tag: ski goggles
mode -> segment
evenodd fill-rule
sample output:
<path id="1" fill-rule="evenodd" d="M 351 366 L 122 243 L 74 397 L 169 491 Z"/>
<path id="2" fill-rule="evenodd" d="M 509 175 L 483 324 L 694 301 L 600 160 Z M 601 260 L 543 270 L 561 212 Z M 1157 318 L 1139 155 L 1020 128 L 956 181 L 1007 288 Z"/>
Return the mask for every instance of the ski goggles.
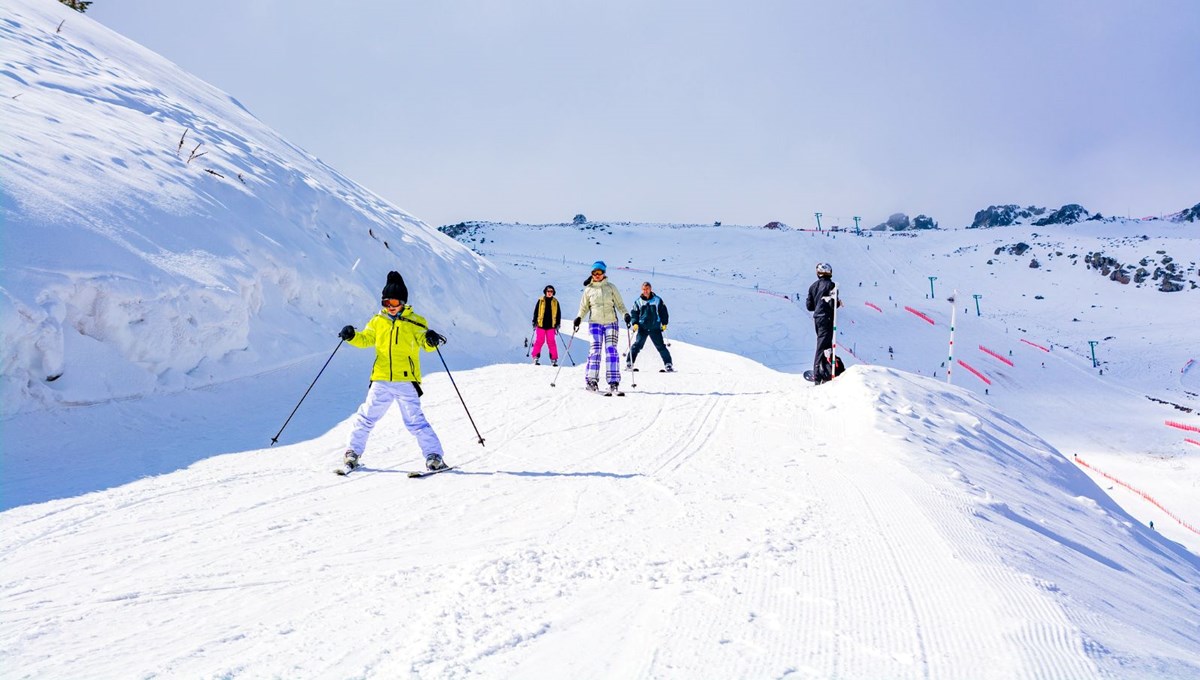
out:
<path id="1" fill-rule="evenodd" d="M 396 299 L 382 299 L 381 302 L 384 307 L 393 308 L 397 308 L 403 306 L 404 302 L 400 300 Z"/>

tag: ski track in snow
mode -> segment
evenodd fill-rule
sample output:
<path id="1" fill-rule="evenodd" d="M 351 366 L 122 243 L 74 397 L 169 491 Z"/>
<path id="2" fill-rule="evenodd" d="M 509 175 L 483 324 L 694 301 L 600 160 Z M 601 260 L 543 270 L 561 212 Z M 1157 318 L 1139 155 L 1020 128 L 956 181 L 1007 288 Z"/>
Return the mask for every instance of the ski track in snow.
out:
<path id="1" fill-rule="evenodd" d="M 672 350 L 688 373 L 655 374 L 625 400 L 599 400 L 582 390 L 582 368 L 564 368 L 557 388 L 548 387 L 552 370 L 526 364 L 483 368 L 464 375 L 474 393 L 504 393 L 505 399 L 470 403 L 488 443 L 480 448 L 448 381 L 437 375 L 427 382 L 426 409 L 460 469 L 426 480 L 407 480 L 421 460 L 394 410 L 379 424 L 363 459 L 367 468 L 343 479 L 332 474 L 349 421 L 313 442 L 211 458 L 179 472 L 80 497 L 10 510 L 0 515 L 0 569 L 4 574 L 0 645 L 6 664 L 29 677 L 59 676 L 87 667 L 89 677 L 327 676 L 394 677 L 793 677 L 996 678 L 1095 677 L 1120 669 L 1170 668 L 1176 677 L 1200 677 L 1199 632 L 1117 611 L 1095 610 L 1076 590 L 1083 579 L 1158 601 L 1159 613 L 1183 621 L 1200 613 L 1200 594 L 1134 564 L 1153 560 L 1185 582 L 1200 575 L 1196 560 L 1099 545 L 1091 557 L 1032 532 L 1018 540 L 995 524 L 1031 508 L 1002 509 L 1005 502 L 1049 508 L 1060 487 L 1035 482 L 1032 500 L 1010 496 L 1021 480 L 972 480 L 945 464 L 975 465 L 962 443 L 1006 434 L 974 415 L 969 401 L 935 396 L 936 410 L 917 405 L 912 387 L 881 368 L 818 388 L 741 359 L 675 342 Z M 1070 582 L 1020 555 L 1044 550 L 1080 576 Z M 1097 506 L 1072 522 L 1111 528 L 1121 511 Z M 1013 441 L 1017 470 L 1056 455 Z M 1146 650 L 1122 648 L 1126 641 L 1158 640 Z M 981 483 L 997 498 L 980 501 Z"/>

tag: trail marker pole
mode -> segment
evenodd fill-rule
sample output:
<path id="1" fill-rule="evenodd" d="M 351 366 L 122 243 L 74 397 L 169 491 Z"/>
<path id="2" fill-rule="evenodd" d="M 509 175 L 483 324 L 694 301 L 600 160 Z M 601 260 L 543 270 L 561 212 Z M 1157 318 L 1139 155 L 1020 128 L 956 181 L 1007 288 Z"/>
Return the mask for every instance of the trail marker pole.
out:
<path id="1" fill-rule="evenodd" d="M 837 312 L 839 301 L 839 292 L 836 284 L 830 293 L 833 304 L 833 326 L 831 338 L 830 361 L 830 380 L 836 377 L 836 359 L 837 337 Z"/>
<path id="2" fill-rule="evenodd" d="M 954 338 L 956 319 L 956 302 L 957 292 L 956 289 L 948 300 L 951 305 L 950 336 L 949 347 L 949 356 L 947 362 L 946 382 L 950 384 L 954 357 Z"/>

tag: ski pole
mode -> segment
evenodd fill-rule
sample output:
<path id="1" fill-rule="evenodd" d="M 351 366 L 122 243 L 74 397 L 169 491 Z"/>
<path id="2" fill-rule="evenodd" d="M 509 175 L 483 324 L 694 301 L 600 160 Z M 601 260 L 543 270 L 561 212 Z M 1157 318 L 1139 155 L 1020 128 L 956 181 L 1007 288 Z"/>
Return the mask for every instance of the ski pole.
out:
<path id="1" fill-rule="evenodd" d="M 631 328 L 628 324 L 626 328 L 627 342 L 627 352 L 629 371 L 631 375 L 631 387 L 636 388 L 637 386 L 635 372 L 633 368 L 634 360 L 632 353 Z"/>
<path id="2" fill-rule="evenodd" d="M 272 447 L 276 443 L 279 437 L 313 387 L 340 347 L 345 341 L 340 339 L 338 344 L 312 382 L 283 425 L 277 433 L 271 440 Z"/>
<path id="3" fill-rule="evenodd" d="M 555 387 L 557 379 L 563 367 L 561 363 L 559 364 L 558 369 L 555 373 L 555 376 L 550 385 L 551 387 Z M 571 344 L 575 338 L 574 334 L 572 333 L 569 340 L 565 350 L 570 358 L 570 350 Z M 573 358 L 571 363 L 574 365 Z"/>
<path id="4" fill-rule="evenodd" d="M 565 350 L 565 351 L 573 367 L 577 365 L 569 351 L 569 342 Z M 560 336 L 560 331 L 559 334 Z"/>
<path id="5" fill-rule="evenodd" d="M 830 368 L 830 381 L 836 376 L 836 359 L 837 337 L 837 310 L 839 302 L 838 296 L 839 294 L 836 284 L 830 292 L 833 304 L 833 321 L 831 341 Z"/>
<path id="6" fill-rule="evenodd" d="M 442 362 L 448 376 L 468 416 L 468 418 L 476 432 L 480 445 L 484 447 L 484 440 L 473 420 L 469 411 L 457 386 L 441 352 L 439 347 L 435 345 L 435 349 Z"/>
<path id="7" fill-rule="evenodd" d="M 525 346 L 527 350 L 526 353 L 526 357 L 530 357 L 531 353 L 531 341 L 532 335 L 525 339 Z"/>

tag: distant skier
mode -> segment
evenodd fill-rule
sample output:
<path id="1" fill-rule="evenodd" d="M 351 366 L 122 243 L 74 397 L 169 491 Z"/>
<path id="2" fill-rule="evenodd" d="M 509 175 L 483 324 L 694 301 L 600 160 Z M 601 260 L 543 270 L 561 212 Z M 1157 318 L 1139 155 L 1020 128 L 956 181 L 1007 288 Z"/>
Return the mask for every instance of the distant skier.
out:
<path id="1" fill-rule="evenodd" d="M 394 401 L 398 406 L 405 426 L 416 438 L 429 470 L 445 468 L 440 440 L 424 416 L 419 400 L 422 395 L 419 350 L 433 351 L 447 339 L 427 327 L 427 322 L 407 305 L 408 290 L 399 272 L 390 271 L 382 291 L 382 310 L 370 319 L 361 332 L 347 324 L 338 336 L 353 346 L 364 348 L 374 346 L 376 355 L 371 375 L 371 382 L 366 398 L 354 417 L 348 448 L 344 455 L 344 468 L 338 471 L 344 474 L 358 467 L 371 431 Z"/>
<path id="2" fill-rule="evenodd" d="M 834 310 L 832 292 L 836 286 L 832 279 L 832 268 L 830 264 L 823 262 L 816 264 L 817 280 L 810 286 L 806 300 L 806 309 L 812 312 L 816 334 L 816 348 L 813 368 L 814 382 L 819 384 L 833 378 L 832 372 L 822 369 L 829 366 L 829 361 L 823 361 L 823 351 L 832 348 L 833 336 Z M 843 306 L 840 297 L 837 302 L 838 306 Z"/>
<path id="3" fill-rule="evenodd" d="M 628 328 L 631 318 L 616 286 L 606 278 L 606 263 L 597 260 L 592 267 L 591 276 L 585 282 L 578 313 L 573 324 L 573 330 L 578 331 L 584 316 L 589 316 L 589 328 L 592 341 L 585 372 L 586 386 L 589 391 L 598 391 L 601 352 L 606 349 L 605 355 L 607 368 L 606 375 L 610 393 L 618 393 L 620 378 L 620 360 L 617 345 L 619 334 L 618 323 L 622 317 Z"/>
<path id="4" fill-rule="evenodd" d="M 552 285 L 546 285 L 543 291 L 543 296 L 536 302 L 533 317 L 533 326 L 535 333 L 535 338 L 532 349 L 532 353 L 535 365 L 540 364 L 540 352 L 543 344 L 548 346 L 552 366 L 557 366 L 558 354 L 556 339 L 556 332 L 560 328 L 561 322 L 559 303 L 555 297 L 556 291 Z"/>
<path id="5" fill-rule="evenodd" d="M 664 342 L 663 334 L 666 330 L 669 319 L 667 307 L 662 299 L 654 292 L 649 281 L 642 283 L 642 294 L 635 300 L 630 313 L 633 328 L 638 335 L 630 350 L 627 368 L 631 368 L 647 339 L 651 339 L 663 362 L 665 372 L 673 372 L 672 357 Z"/>

